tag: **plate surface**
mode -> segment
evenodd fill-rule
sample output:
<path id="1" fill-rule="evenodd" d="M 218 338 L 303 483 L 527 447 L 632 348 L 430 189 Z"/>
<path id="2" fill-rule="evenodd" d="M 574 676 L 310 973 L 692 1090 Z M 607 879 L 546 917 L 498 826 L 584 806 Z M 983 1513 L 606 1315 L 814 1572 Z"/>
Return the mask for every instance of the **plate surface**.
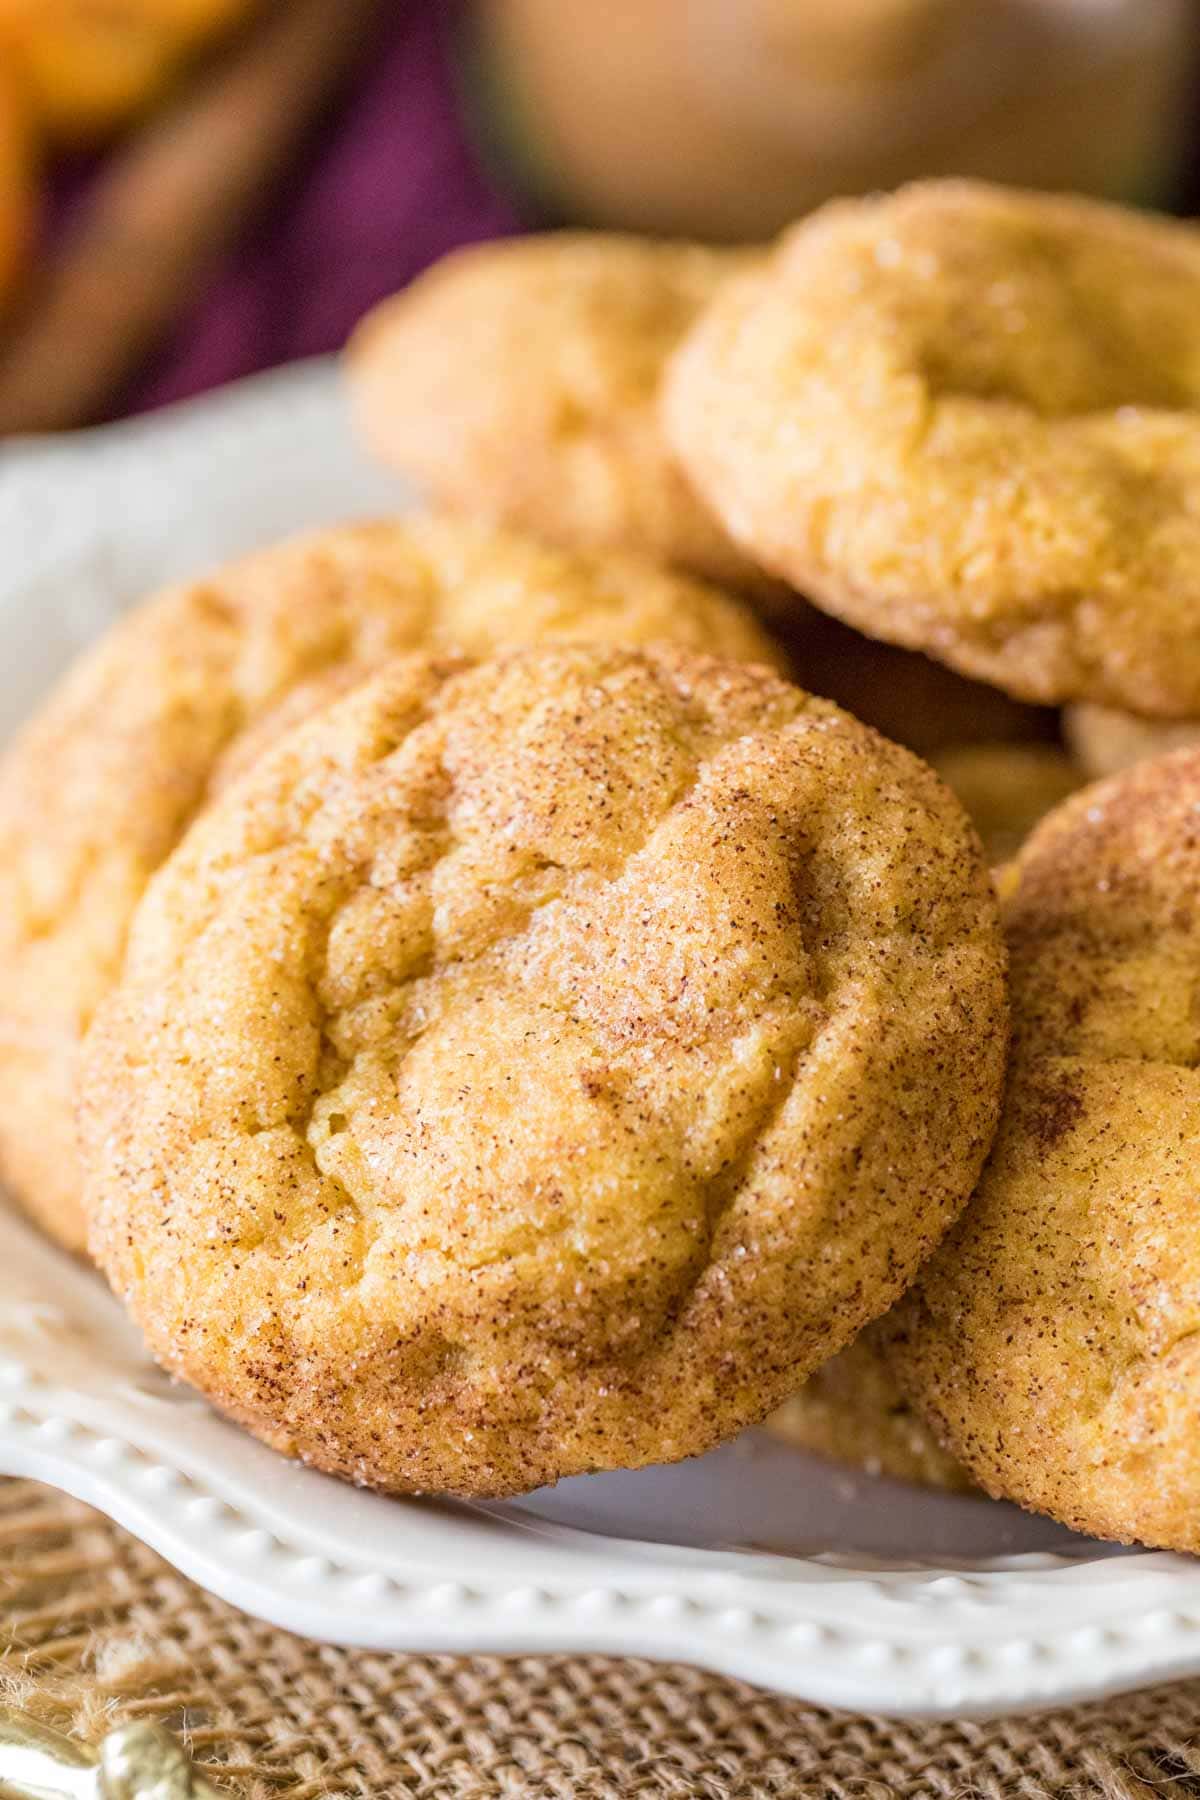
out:
<path id="1" fill-rule="evenodd" d="M 383 1499 L 277 1458 L 157 1371 L 96 1275 L 46 1244 L 17 1218 L 0 1212 L 0 1471 L 44 1479 L 102 1508 L 193 1578 L 241 1608 L 308 1635 L 367 1647 L 456 1651 L 602 1651 L 683 1659 L 832 1705 L 888 1714 L 985 1714 L 1085 1698 L 1200 1670 L 1200 1563 L 1159 1553 L 1120 1554 L 1005 1506 L 851 1474 L 755 1434 L 683 1467 L 576 1479 L 513 1503 L 473 1505 Z M 398 486 L 359 460 L 348 435 L 332 365 L 317 362 L 259 379 L 155 418 L 0 451 L 0 732 L 7 734 L 81 645 L 147 589 L 294 529 L 412 504 Z"/>

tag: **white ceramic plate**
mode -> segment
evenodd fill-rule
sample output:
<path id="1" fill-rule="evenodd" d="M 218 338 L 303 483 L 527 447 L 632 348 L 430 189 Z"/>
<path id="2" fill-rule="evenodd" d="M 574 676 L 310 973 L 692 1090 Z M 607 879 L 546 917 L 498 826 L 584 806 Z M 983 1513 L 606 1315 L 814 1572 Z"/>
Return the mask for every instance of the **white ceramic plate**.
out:
<path id="1" fill-rule="evenodd" d="M 896 1714 L 983 1714 L 1078 1699 L 1200 1670 L 1200 1563 L 1161 1554 L 1116 1554 L 1007 1507 L 853 1475 L 755 1434 L 682 1468 L 576 1479 L 518 1502 L 482 1506 L 391 1500 L 358 1491 L 281 1460 L 157 1372 L 97 1277 L 0 1212 L 0 1471 L 45 1479 L 104 1509 L 192 1577 L 244 1609 L 308 1635 L 364 1646 L 455 1651 L 603 1651 L 684 1659 L 836 1706 Z M 333 368 L 320 362 L 285 371 L 150 420 L 0 451 L 0 732 L 7 734 L 79 646 L 146 589 L 292 529 L 409 503 L 392 483 L 360 462 L 345 430 Z"/>

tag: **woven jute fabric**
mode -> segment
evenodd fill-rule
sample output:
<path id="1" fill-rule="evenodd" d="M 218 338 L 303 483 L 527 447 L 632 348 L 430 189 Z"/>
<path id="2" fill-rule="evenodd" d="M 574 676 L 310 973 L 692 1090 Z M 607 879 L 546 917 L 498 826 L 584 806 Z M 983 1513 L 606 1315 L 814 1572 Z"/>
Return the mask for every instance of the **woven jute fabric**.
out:
<path id="1" fill-rule="evenodd" d="M 161 1718 L 185 1735 L 200 1766 L 231 1793 L 249 1800 L 409 1796 L 469 1800 L 498 1796 L 551 1800 L 812 1796 L 816 1800 L 1089 1800 L 1195 1800 L 1200 1794 L 1200 1681 L 1182 1684 L 1116 1702 L 1018 1721 L 913 1725 L 830 1713 L 681 1666 L 593 1657 L 462 1658 L 366 1653 L 313 1644 L 246 1618 L 193 1586 L 129 1536 L 92 1511 L 32 1482 L 0 1482 L 0 1674 L 8 1696 L 44 1719 L 93 1742 L 114 1723 L 140 1717 Z"/>

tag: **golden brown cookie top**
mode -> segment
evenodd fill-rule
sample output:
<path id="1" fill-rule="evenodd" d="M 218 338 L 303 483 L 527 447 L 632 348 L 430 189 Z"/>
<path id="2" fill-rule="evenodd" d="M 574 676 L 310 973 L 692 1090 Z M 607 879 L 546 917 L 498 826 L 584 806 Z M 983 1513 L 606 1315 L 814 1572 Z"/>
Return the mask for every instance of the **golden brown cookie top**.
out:
<path id="1" fill-rule="evenodd" d="M 664 637 L 723 655 L 778 662 L 782 656 L 738 602 L 638 558 L 555 551 L 522 537 L 441 518 L 361 524 L 317 533 L 257 553 L 197 583 L 173 589 L 131 613 L 81 659 L 0 761 L 0 1115 L 0 1164 L 32 1212 L 74 1247 L 83 1240 L 71 1129 L 72 1049 L 119 969 L 129 918 L 147 881 L 211 792 L 284 728 L 353 678 L 400 651 L 433 644 L 482 654 L 506 643 L 570 638 L 633 643 Z"/>
<path id="2" fill-rule="evenodd" d="M 1200 752 L 1187 749 L 1086 789 L 1048 816 L 1006 873 L 1003 911 L 1010 948 L 1014 1018 L 1014 1060 L 998 1142 L 964 1219 L 899 1310 L 901 1372 L 955 1449 L 986 1485 L 1095 1534 L 1189 1549 L 1199 1549 L 1200 1460 L 1194 1424 L 1200 1392 L 1200 1234 L 1196 1230 L 1195 1142 L 1200 1123 Z"/>
<path id="3" fill-rule="evenodd" d="M 349 346 L 350 385 L 359 427 L 369 446 L 443 505 L 487 515 L 570 546 L 632 548 L 733 586 L 763 584 L 762 570 L 735 549 L 708 508 L 700 503 L 666 443 L 658 416 L 658 388 L 666 360 L 730 273 L 747 265 L 749 253 L 596 233 L 555 233 L 457 250 L 371 314 Z"/>
<path id="4" fill-rule="evenodd" d="M 928 768 L 834 708 L 757 669 L 675 651 L 565 647 L 525 651 L 468 670 L 423 656 L 402 660 L 284 740 L 203 816 L 146 894 L 132 937 L 124 982 L 92 1030 L 84 1092 L 93 1249 L 163 1359 L 264 1435 L 323 1466 L 384 1487 L 510 1492 L 585 1469 L 670 1460 L 704 1449 L 762 1415 L 897 1294 L 963 1202 L 987 1149 L 998 1103 L 1006 1036 L 1003 958 L 983 858 L 958 805 Z"/>
<path id="5" fill-rule="evenodd" d="M 1169 717 L 1200 713 L 1200 640 L 1193 626 L 1200 598 L 1200 342 L 1193 326 L 1200 297 L 1200 235 L 1194 227 L 1095 203 L 958 182 L 934 182 L 828 207 L 790 233 L 767 268 L 728 284 L 677 355 L 666 388 L 666 416 L 674 446 L 702 493 L 745 549 L 832 611 L 873 634 L 929 653 L 1031 701 L 1090 699 Z"/>

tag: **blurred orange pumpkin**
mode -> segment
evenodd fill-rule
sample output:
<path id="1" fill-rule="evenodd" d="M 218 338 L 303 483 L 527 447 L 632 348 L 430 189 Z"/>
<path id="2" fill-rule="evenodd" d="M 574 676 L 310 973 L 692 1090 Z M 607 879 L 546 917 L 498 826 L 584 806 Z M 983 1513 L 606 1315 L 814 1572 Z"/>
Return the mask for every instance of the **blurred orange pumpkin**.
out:
<path id="1" fill-rule="evenodd" d="M 0 0 L 0 35 L 6 55 L 25 84 L 35 112 L 47 133 L 60 141 L 88 141 L 114 129 L 153 103 L 191 52 L 238 22 L 252 10 L 257 0 Z"/>
<path id="2" fill-rule="evenodd" d="M 24 264 L 32 235 L 35 201 L 35 159 L 32 134 L 25 100 L 0 49 L 0 309 Z"/>

